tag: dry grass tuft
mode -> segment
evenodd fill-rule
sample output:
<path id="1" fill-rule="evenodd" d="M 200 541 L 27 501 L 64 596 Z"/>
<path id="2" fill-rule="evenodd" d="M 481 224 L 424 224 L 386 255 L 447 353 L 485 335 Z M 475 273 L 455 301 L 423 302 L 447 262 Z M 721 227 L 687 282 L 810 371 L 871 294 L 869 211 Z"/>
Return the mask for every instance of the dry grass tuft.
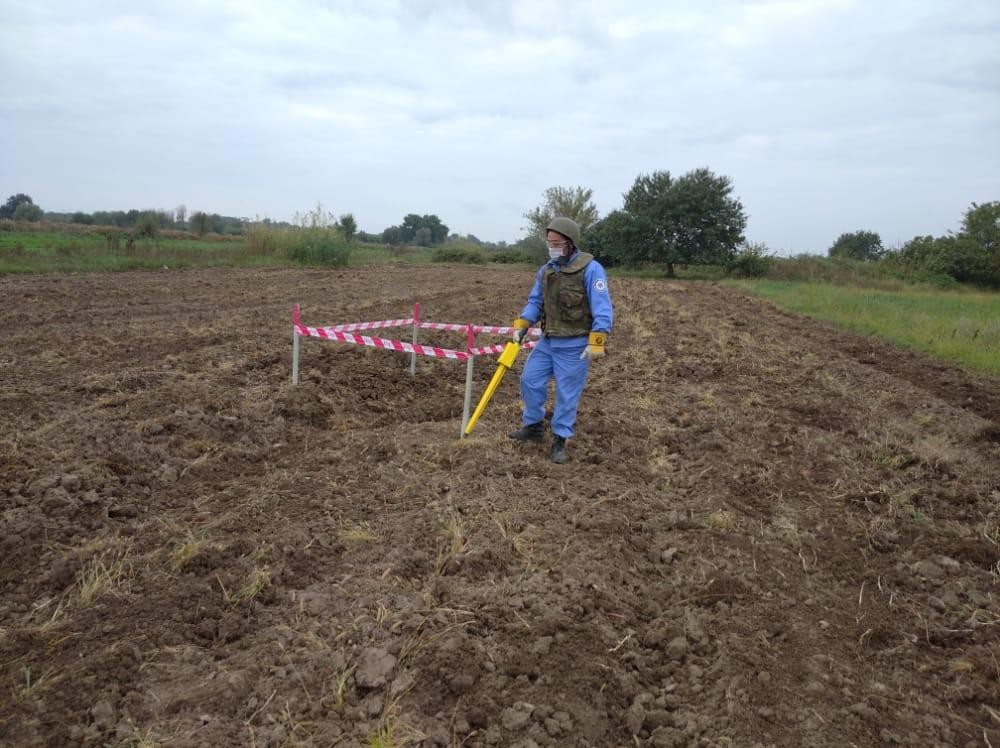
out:
<path id="1" fill-rule="evenodd" d="M 657 399 L 653 396 L 646 394 L 640 394 L 632 397 L 631 401 L 633 406 L 638 410 L 647 411 L 653 410 L 657 404 Z"/>
<path id="2" fill-rule="evenodd" d="M 975 671 L 975 666 L 971 661 L 960 659 L 954 659 L 949 662 L 948 668 L 951 673 L 969 673 Z"/>
<path id="3" fill-rule="evenodd" d="M 130 561 L 131 545 L 122 549 L 106 553 L 92 559 L 78 572 L 76 580 L 76 597 L 81 607 L 88 607 L 103 596 L 117 594 L 122 586 L 131 578 L 132 571 Z"/>
<path id="4" fill-rule="evenodd" d="M 337 536 L 340 541 L 346 544 L 358 544 L 373 543 L 377 541 L 378 537 L 368 524 L 360 524 L 342 527 L 337 532 Z"/>
<path id="5" fill-rule="evenodd" d="M 714 393 L 711 389 L 709 389 L 699 394 L 696 402 L 699 407 L 707 409 L 714 409 L 718 407 L 719 403 Z"/>
<path id="6" fill-rule="evenodd" d="M 456 512 L 451 511 L 442 524 L 442 546 L 438 553 L 435 569 L 436 574 L 442 574 L 450 561 L 456 556 L 462 553 L 467 548 L 466 531 L 462 519 Z"/>
<path id="7" fill-rule="evenodd" d="M 61 676 L 53 675 L 52 669 L 40 675 L 32 671 L 30 666 L 21 666 L 21 677 L 15 681 L 14 688 L 12 689 L 14 698 L 19 702 L 29 701 L 39 696 L 40 692 L 61 680 Z"/>
<path id="8" fill-rule="evenodd" d="M 253 600 L 271 584 L 270 573 L 267 567 L 258 567 L 252 571 L 243 586 L 231 595 L 219 579 L 219 583 L 222 588 L 224 598 L 228 604 L 236 605 Z"/>
<path id="9" fill-rule="evenodd" d="M 729 532 L 736 528 L 736 517 L 734 513 L 728 510 L 719 510 L 708 515 L 705 520 L 705 525 L 709 528 Z"/>
<path id="10" fill-rule="evenodd" d="M 204 538 L 196 538 L 189 530 L 188 538 L 174 549 L 171 553 L 169 559 L 170 567 L 176 572 L 182 571 L 195 558 L 210 545 Z"/>

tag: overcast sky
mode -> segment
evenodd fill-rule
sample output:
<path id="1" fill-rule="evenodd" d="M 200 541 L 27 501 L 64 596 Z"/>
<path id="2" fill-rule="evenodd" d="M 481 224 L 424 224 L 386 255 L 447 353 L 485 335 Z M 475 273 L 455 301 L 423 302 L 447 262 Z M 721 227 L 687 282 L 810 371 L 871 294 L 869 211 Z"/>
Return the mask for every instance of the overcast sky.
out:
<path id="1" fill-rule="evenodd" d="M 591 187 L 601 216 L 621 206 L 623 194 L 639 174 L 666 169 L 676 176 L 700 166 L 730 177 L 749 217 L 747 237 L 784 253 L 824 252 L 841 232 L 877 230 L 887 245 L 956 229 L 968 204 L 1000 199 L 1000 1 L 989 0 L 685 2 L 433 1 L 60 2 L 0 0 L 0 198 L 26 191 L 46 211 L 186 207 L 229 215 L 286 219 L 319 203 L 336 214 L 354 213 L 362 230 L 378 232 L 410 213 L 436 213 L 455 232 L 511 242 L 523 235 L 524 217 L 550 185 Z"/>

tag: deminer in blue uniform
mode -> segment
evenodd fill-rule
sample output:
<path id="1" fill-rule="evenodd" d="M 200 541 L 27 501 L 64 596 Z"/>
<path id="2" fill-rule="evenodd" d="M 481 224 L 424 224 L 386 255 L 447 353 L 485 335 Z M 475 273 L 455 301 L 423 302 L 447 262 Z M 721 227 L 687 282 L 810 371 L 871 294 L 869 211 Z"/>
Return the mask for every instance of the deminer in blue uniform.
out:
<path id="1" fill-rule="evenodd" d="M 556 397 L 551 425 L 553 437 L 550 449 L 550 459 L 559 464 L 567 463 L 566 440 L 573 436 L 578 407 L 591 360 L 604 355 L 605 342 L 612 326 L 613 311 L 605 269 L 591 255 L 580 250 L 581 232 L 578 223 L 566 217 L 557 217 L 548 225 L 546 236 L 550 260 L 538 272 L 526 305 L 513 324 L 515 341 L 521 343 L 529 327 L 539 322 L 545 334 L 527 358 L 520 381 L 521 394 L 524 406 L 521 428 L 510 433 L 510 437 L 522 442 L 542 441 L 545 433 L 544 410 L 549 380 L 555 378 Z"/>

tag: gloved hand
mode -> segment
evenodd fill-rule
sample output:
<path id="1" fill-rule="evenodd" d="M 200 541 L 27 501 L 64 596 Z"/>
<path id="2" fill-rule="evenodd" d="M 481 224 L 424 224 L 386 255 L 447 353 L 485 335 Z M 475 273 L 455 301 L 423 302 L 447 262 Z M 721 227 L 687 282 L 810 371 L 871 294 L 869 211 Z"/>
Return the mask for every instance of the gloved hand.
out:
<path id="1" fill-rule="evenodd" d="M 588 339 L 588 344 L 581 354 L 580 359 L 587 359 L 591 360 L 605 355 L 604 347 L 607 337 L 607 333 L 601 332 L 591 332 Z"/>
<path id="2" fill-rule="evenodd" d="M 512 335 L 512 340 L 520 345 L 526 336 L 531 323 L 527 320 L 519 317 L 511 324 L 514 329 Z"/>

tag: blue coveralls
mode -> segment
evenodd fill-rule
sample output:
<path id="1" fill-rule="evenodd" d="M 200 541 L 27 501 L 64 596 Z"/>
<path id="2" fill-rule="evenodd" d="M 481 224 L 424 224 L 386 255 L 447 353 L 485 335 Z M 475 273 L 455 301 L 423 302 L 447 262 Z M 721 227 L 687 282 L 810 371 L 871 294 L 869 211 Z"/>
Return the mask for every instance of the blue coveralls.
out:
<path id="1" fill-rule="evenodd" d="M 588 343 L 588 336 L 568 337 L 550 337 L 546 335 L 529 354 L 520 379 L 521 394 L 524 405 L 522 422 L 526 425 L 543 421 L 548 381 L 554 376 L 556 385 L 555 406 L 551 425 L 554 435 L 566 438 L 573 436 L 579 402 L 589 369 L 589 359 L 580 357 Z M 582 270 L 593 322 L 591 331 L 610 333 L 613 319 L 613 312 L 605 269 L 594 259 Z M 546 268 L 558 269 L 577 258 L 578 251 L 568 258 L 549 262 L 539 270 L 525 306 L 519 316 L 535 325 L 541 319 L 543 304 L 543 279 Z"/>

